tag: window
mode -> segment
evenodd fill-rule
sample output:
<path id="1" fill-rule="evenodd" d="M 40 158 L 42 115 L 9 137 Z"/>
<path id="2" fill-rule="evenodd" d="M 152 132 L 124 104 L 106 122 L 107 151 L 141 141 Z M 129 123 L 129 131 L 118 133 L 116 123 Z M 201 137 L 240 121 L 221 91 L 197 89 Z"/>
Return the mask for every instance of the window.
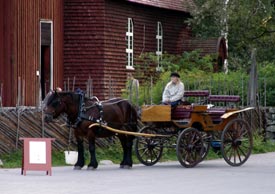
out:
<path id="1" fill-rule="evenodd" d="M 126 52 L 127 64 L 126 68 L 128 69 L 132 69 L 132 70 L 134 69 L 133 64 L 134 59 L 133 61 L 134 54 L 133 51 L 134 51 L 133 49 L 134 39 L 134 29 L 133 22 L 132 18 L 128 18 L 128 25 L 126 35 L 126 45 L 127 43 Z"/>
<path id="2" fill-rule="evenodd" d="M 163 31 L 161 22 L 158 22 L 157 25 L 157 33 L 156 37 L 157 43 L 157 49 L 156 53 L 157 57 L 158 65 L 156 69 L 157 71 L 161 71 L 162 69 L 161 60 L 162 62 L 163 46 Z"/>

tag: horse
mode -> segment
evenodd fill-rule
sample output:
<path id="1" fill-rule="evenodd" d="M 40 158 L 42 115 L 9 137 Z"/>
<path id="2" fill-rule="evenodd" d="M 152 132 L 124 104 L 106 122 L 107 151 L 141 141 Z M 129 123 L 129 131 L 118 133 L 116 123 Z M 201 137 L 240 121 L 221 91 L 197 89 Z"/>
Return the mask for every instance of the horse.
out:
<path id="1" fill-rule="evenodd" d="M 90 162 L 88 165 L 88 170 L 98 168 L 98 163 L 96 158 L 95 145 L 95 138 L 104 138 L 116 135 L 119 139 L 123 149 L 123 158 L 120 164 L 120 168 L 131 168 L 133 163 L 132 160 L 132 149 L 134 137 L 135 136 L 112 132 L 99 125 L 103 124 L 110 127 L 126 131 L 137 132 L 137 118 L 138 118 L 136 109 L 130 104 L 128 100 L 117 98 L 101 102 L 96 98 L 89 99 L 80 94 L 72 92 L 64 92 L 50 91 L 44 100 L 43 104 L 44 120 L 46 122 L 50 122 L 59 117 L 64 112 L 67 116 L 67 125 L 74 127 L 74 134 L 77 143 L 78 157 L 76 164 L 74 165 L 74 169 L 81 169 L 85 166 L 84 150 L 84 146 L 83 144 L 84 138 L 87 138 L 89 144 Z M 101 124 L 90 128 L 90 126 L 95 123 Z"/>

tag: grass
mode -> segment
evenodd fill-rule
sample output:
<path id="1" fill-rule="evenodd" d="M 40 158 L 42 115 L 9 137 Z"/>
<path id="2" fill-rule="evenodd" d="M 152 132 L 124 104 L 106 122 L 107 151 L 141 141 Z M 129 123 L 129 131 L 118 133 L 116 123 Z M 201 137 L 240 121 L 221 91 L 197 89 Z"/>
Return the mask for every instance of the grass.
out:
<path id="1" fill-rule="evenodd" d="M 105 160 L 110 160 L 114 163 L 119 164 L 122 158 L 122 150 L 121 146 L 119 142 L 118 142 L 107 148 L 97 148 L 96 152 L 98 161 Z M 0 167 L 5 168 L 16 168 L 21 167 L 22 161 L 22 150 L 18 150 L 7 154 L 0 155 L 0 158 L 4 164 L 4 165 Z M 271 141 L 263 141 L 263 138 L 260 136 L 254 135 L 253 142 L 253 149 L 252 154 L 264 153 L 271 152 L 275 152 L 275 142 Z M 66 166 L 65 160 L 65 156 L 63 151 L 55 151 L 55 149 L 52 153 L 52 166 Z M 162 154 L 161 162 L 166 161 L 177 161 L 177 158 L 175 149 L 164 149 L 163 156 Z M 221 154 L 217 154 L 211 149 L 207 156 L 207 159 L 212 159 L 221 158 Z M 140 163 L 135 155 L 135 153 L 133 150 L 133 161 L 135 164 Z M 88 163 L 90 157 L 88 151 L 85 152 L 86 163 Z"/>

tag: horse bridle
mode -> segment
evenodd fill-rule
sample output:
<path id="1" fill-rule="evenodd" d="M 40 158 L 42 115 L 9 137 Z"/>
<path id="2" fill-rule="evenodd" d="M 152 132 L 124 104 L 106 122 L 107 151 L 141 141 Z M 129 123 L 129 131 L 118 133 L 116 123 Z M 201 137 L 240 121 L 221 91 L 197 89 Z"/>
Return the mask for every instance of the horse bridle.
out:
<path id="1" fill-rule="evenodd" d="M 62 100 L 60 96 L 60 95 L 57 94 L 59 93 L 56 93 L 52 95 L 57 95 L 57 97 L 58 97 L 56 101 L 57 101 L 59 106 L 63 104 L 64 104 L 65 110 L 66 111 L 67 106 L 66 105 Z M 51 117 L 52 119 L 56 113 L 56 111 L 54 108 L 52 111 L 48 112 L 44 112 L 44 114 Z"/>

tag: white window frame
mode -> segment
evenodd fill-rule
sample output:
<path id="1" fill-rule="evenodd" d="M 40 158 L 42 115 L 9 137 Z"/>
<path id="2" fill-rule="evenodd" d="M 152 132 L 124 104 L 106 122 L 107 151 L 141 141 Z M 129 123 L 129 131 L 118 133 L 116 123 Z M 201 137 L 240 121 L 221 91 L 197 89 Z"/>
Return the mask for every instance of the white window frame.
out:
<path id="1" fill-rule="evenodd" d="M 134 70 L 134 27 L 132 18 L 128 18 L 128 25 L 126 35 L 127 46 L 126 51 L 127 64 L 126 69 Z"/>
<path id="2" fill-rule="evenodd" d="M 51 36 L 50 51 L 50 77 L 51 75 L 50 84 L 50 89 L 54 90 L 53 89 L 53 21 L 51 20 L 41 19 L 40 22 L 40 45 L 41 43 L 41 29 L 42 23 L 47 23 L 51 24 Z M 40 49 L 40 64 L 41 62 L 41 47 Z M 40 66 L 40 70 L 39 68 L 40 74 L 38 75 L 41 75 L 41 63 Z"/>
<path id="3" fill-rule="evenodd" d="M 157 48 L 156 53 L 158 64 L 156 65 L 158 65 L 156 69 L 158 71 L 162 71 L 162 66 L 161 64 L 163 52 L 163 32 L 162 23 L 158 21 L 157 24 L 157 33 L 156 37 L 157 43 Z"/>
<path id="4" fill-rule="evenodd" d="M 39 78 L 39 86 L 41 83 L 41 72 L 42 74 L 41 65 L 41 36 L 42 32 L 41 31 L 42 27 L 42 23 L 50 23 L 51 25 L 51 35 L 50 52 L 50 89 L 53 90 L 53 41 L 54 43 L 53 38 L 53 22 L 52 20 L 42 19 L 39 22 L 40 40 L 40 46 L 39 51 L 40 49 L 39 55 L 40 59 L 39 60 L 40 65 L 39 66 L 39 70 L 36 71 L 36 74 Z M 42 94 L 41 87 L 40 85 L 39 94 L 39 101 L 38 103 L 40 107 L 42 102 L 41 100 Z"/>

